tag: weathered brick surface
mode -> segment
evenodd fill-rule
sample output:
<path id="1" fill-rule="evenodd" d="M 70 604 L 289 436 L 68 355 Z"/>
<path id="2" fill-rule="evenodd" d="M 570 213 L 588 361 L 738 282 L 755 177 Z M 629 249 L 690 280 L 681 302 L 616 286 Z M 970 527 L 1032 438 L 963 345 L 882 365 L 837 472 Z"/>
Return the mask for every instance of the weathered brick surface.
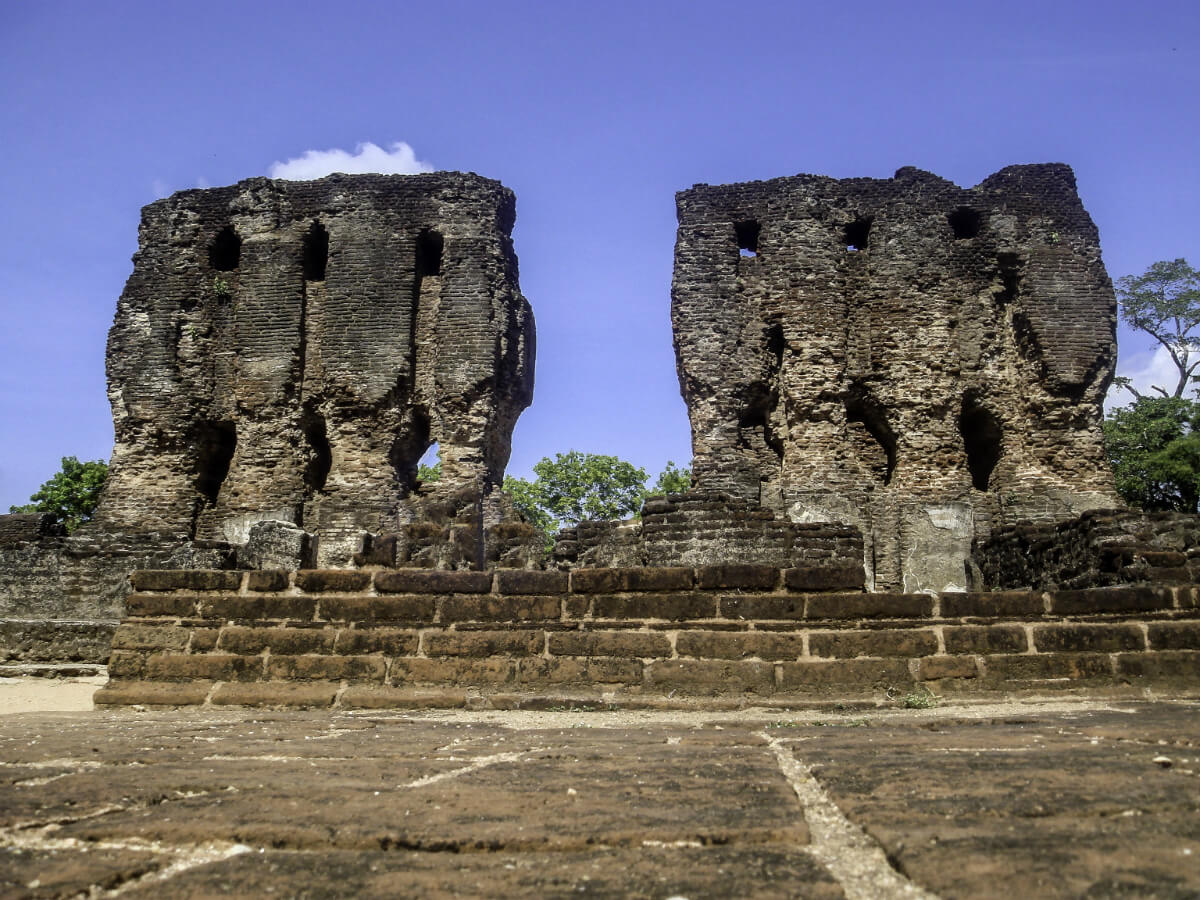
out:
<path id="1" fill-rule="evenodd" d="M 1083 624 L 1072 623 L 1061 625 L 1039 625 L 1034 628 L 1034 644 L 1039 652 L 1069 651 L 1078 652 L 1112 652 L 1145 649 L 1145 640 L 1141 627 L 1136 625 Z"/>
<path id="2" fill-rule="evenodd" d="M 1019 688 L 1027 681 L 1050 687 L 1056 686 L 1069 687 L 1071 681 L 1088 680 L 1110 680 L 1112 673 L 1112 663 L 1108 654 L 1086 653 L 1043 653 L 1035 655 L 998 655 L 986 657 L 985 664 L 987 680 L 994 686 Z"/>
<path id="3" fill-rule="evenodd" d="M 490 592 L 494 576 L 492 572 L 422 570 L 416 569 L 403 569 L 394 571 L 376 572 L 374 579 L 374 584 L 377 591 L 385 593 L 420 593 L 435 594 L 460 593 L 478 594 Z"/>
<path id="4" fill-rule="evenodd" d="M 371 573 L 364 572 L 337 570 L 302 570 L 295 573 L 295 583 L 298 588 L 308 593 L 347 592 L 363 591 L 371 582 Z"/>
<path id="5" fill-rule="evenodd" d="M 213 687 L 212 683 L 200 681 L 179 682 L 125 681 L 110 682 L 93 695 L 93 701 L 97 706 L 156 705 L 171 706 L 196 705 L 205 701 Z"/>
<path id="6" fill-rule="evenodd" d="M 871 593 L 867 594 L 815 594 L 808 597 L 806 616 L 810 619 L 906 618 L 915 617 L 927 617 L 932 614 L 933 598 L 922 594 L 902 594 Z"/>
<path id="7" fill-rule="evenodd" d="M 793 567 L 784 571 L 785 584 L 788 589 L 801 592 L 816 591 L 862 589 L 865 581 L 865 573 L 862 564 L 854 565 Z"/>
<path id="8" fill-rule="evenodd" d="M 994 592 L 950 593 L 941 595 L 941 613 L 943 617 L 951 618 L 968 617 L 1022 617 L 1039 616 L 1044 612 L 1045 602 L 1041 593 L 1025 591 L 998 591 Z"/>
<path id="9" fill-rule="evenodd" d="M 272 570 L 248 571 L 246 578 L 246 586 L 248 590 L 264 592 L 285 590 L 289 584 L 289 573 L 285 571 Z"/>
<path id="10" fill-rule="evenodd" d="M 373 623 L 381 622 L 429 622 L 433 620 L 436 608 L 435 598 L 428 596 L 418 596 L 391 595 L 375 597 L 364 596 L 322 597 L 320 601 L 320 617 L 329 621 Z"/>
<path id="11" fill-rule="evenodd" d="M 505 654 L 526 656 L 540 654 L 544 648 L 546 634 L 539 630 L 507 630 L 503 631 L 457 631 L 426 634 L 424 641 L 425 652 L 430 656 L 462 656 L 481 657 Z"/>
<path id="12" fill-rule="evenodd" d="M 397 658 L 392 664 L 389 674 L 389 683 L 393 685 L 421 684 L 428 685 L 482 685 L 491 686 L 515 683 L 517 676 L 517 660 L 499 657 L 480 659 L 457 657 L 435 658 Z"/>
<path id="13" fill-rule="evenodd" d="M 166 594 L 136 593 L 129 596 L 126 602 L 127 615 L 135 617 L 182 617 L 196 615 L 199 596 L 192 594 Z"/>
<path id="14" fill-rule="evenodd" d="M 548 637 L 549 652 L 554 656 L 643 658 L 650 657 L 667 657 L 671 655 L 671 645 L 669 639 L 662 633 L 630 631 L 584 631 L 551 633 Z"/>
<path id="15" fill-rule="evenodd" d="M 239 571 L 183 570 L 142 570 L 133 572 L 130 576 L 131 585 L 135 591 L 171 591 L 180 590 L 203 591 L 235 591 L 239 589 L 244 573 Z"/>
<path id="16" fill-rule="evenodd" d="M 312 655 L 294 656 L 273 656 L 267 660 L 266 673 L 268 679 L 280 681 L 338 681 L 342 680 L 382 682 L 386 671 L 386 662 L 377 656 Z"/>
<path id="17" fill-rule="evenodd" d="M 444 598 L 441 602 L 441 620 L 445 622 L 484 621 L 504 622 L 556 620 L 562 617 L 562 598 L 558 596 L 538 596 L 532 595 L 500 596 L 490 595 L 486 596 L 453 596 Z"/>
<path id="18" fill-rule="evenodd" d="M 229 620 L 252 620 L 289 619 L 308 621 L 313 618 L 316 607 L 316 599 L 309 597 L 262 593 L 249 595 L 204 595 L 198 607 L 201 618 Z"/>
<path id="19" fill-rule="evenodd" d="M 772 566 L 748 564 L 728 564 L 722 565 L 696 567 L 696 586 L 702 589 L 742 589 L 762 591 L 769 591 L 777 587 L 780 579 L 780 570 Z"/>
<path id="20" fill-rule="evenodd" d="M 688 590 L 692 588 L 695 580 L 693 569 L 686 567 L 628 567 L 624 568 L 606 568 L 574 569 L 570 574 L 570 589 L 576 593 L 610 593 L 624 591 L 667 591 Z"/>
<path id="21" fill-rule="evenodd" d="M 1117 655 L 1117 668 L 1120 675 L 1133 678 L 1167 679 L 1182 679 L 1191 687 L 1200 676 L 1200 652 L 1190 651 L 1163 651 L 1159 652 L 1125 653 Z"/>
<path id="22" fill-rule="evenodd" d="M 340 683 L 229 683 L 217 685 L 210 701 L 216 705 L 230 705 L 276 707 L 308 707 L 321 708 L 331 706 L 341 687 Z"/>
<path id="23" fill-rule="evenodd" d="M 946 652 L 952 654 L 1022 653 L 1028 649 L 1028 642 L 1025 630 L 1018 626 L 948 626 L 943 629 L 943 634 Z"/>
<path id="24" fill-rule="evenodd" d="M 118 650 L 182 650 L 187 647 L 191 634 L 191 629 L 175 626 L 156 626 L 132 624 L 124 624 L 117 629 L 113 636 L 112 648 Z"/>
<path id="25" fill-rule="evenodd" d="M 398 687 L 383 685 L 351 684 L 340 696 L 340 705 L 347 708 L 372 709 L 394 709 L 463 708 L 467 702 L 467 691 L 450 688 L 439 688 L 429 689 Z"/>
<path id="26" fill-rule="evenodd" d="M 780 666 L 780 690 L 801 692 L 818 691 L 828 691 L 839 687 L 868 685 L 881 690 L 908 685 L 914 681 L 904 660 L 880 659 L 842 659 L 838 660 L 820 660 L 785 663 Z"/>
<path id="27" fill-rule="evenodd" d="M 356 655 L 380 653 L 390 656 L 413 655 L 417 652 L 419 636 L 416 631 L 382 627 L 377 628 L 341 629 L 338 633 L 334 650 L 338 654 Z"/>
<path id="28" fill-rule="evenodd" d="M 1148 625 L 1148 639 L 1150 648 L 1158 650 L 1200 650 L 1200 621 L 1194 620 L 1168 622 L 1155 622 Z"/>
<path id="29" fill-rule="evenodd" d="M 217 646 L 222 652 L 245 655 L 256 655 L 267 649 L 273 654 L 289 655 L 313 653 L 328 653 L 332 651 L 336 631 L 329 629 L 295 628 L 276 627 L 264 628 L 230 626 L 221 630 Z"/>
<path id="30" fill-rule="evenodd" d="M 154 653 L 145 662 L 144 677 L 151 681 L 251 681 L 260 679 L 264 672 L 264 660 L 260 657 L 219 653 L 205 654 Z"/>
<path id="31" fill-rule="evenodd" d="M 680 659 L 655 661 L 646 665 L 645 680 L 648 687 L 665 692 L 672 690 L 687 694 L 729 694 L 750 693 L 768 695 L 774 692 L 774 666 L 770 663 L 744 660 L 734 661 Z"/>
<path id="32" fill-rule="evenodd" d="M 920 629 L 905 630 L 851 631 L 822 631 L 811 634 L 809 640 L 811 655 L 819 657 L 850 658 L 866 656 L 873 657 L 919 657 L 935 654 L 938 649 L 937 637 L 931 631 Z"/>
<path id="33" fill-rule="evenodd" d="M 1099 590 L 1076 590 L 1054 592 L 1051 601 L 1051 611 L 1058 615 L 1074 615 L 1098 613 L 1149 611 L 1172 608 L 1174 598 L 1169 591 L 1148 587 L 1122 587 Z"/>
<path id="34" fill-rule="evenodd" d="M 806 603 L 807 599 L 806 595 L 725 595 L 720 598 L 720 611 L 723 618 L 742 620 L 764 619 L 799 620 L 805 618 Z"/>
<path id="35" fill-rule="evenodd" d="M 564 593 L 568 590 L 568 573 L 556 571 L 506 570 L 501 568 L 495 572 L 496 590 L 502 594 L 541 594 Z"/>
<path id="36" fill-rule="evenodd" d="M 695 592 L 681 593 L 612 595 L 596 595 L 593 600 L 593 613 L 596 618 L 637 619 L 663 619 L 675 621 L 681 620 L 711 618 L 716 616 L 716 595 Z"/>
<path id="37" fill-rule="evenodd" d="M 679 634 L 675 642 L 678 655 L 714 659 L 739 659 L 747 657 L 755 657 L 767 661 L 796 659 L 803 654 L 804 636 L 797 633 L 752 632 L 737 633 L 702 631 L 686 631 Z"/>
<path id="38" fill-rule="evenodd" d="M 635 685 L 643 681 L 643 665 L 639 660 L 612 658 L 564 659 L 522 658 L 519 662 L 518 681 L 523 686 L 574 684 L 583 685 L 608 684 Z"/>
<path id="39" fill-rule="evenodd" d="M 978 677 L 978 666 L 974 658 L 967 657 L 934 656 L 921 659 L 919 666 L 919 679 L 924 680 L 937 680 L 950 678 L 959 679 L 969 679 Z"/>

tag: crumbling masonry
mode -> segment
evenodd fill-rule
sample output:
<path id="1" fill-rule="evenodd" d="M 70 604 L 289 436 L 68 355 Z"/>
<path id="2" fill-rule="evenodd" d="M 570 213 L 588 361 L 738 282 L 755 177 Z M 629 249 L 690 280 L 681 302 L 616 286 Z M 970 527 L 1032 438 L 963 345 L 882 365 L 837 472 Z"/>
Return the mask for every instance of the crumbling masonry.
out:
<path id="1" fill-rule="evenodd" d="M 145 207 L 133 273 L 120 299 L 108 346 L 109 393 L 117 432 L 111 473 L 96 520 L 100 530 L 159 530 L 243 544 L 253 523 L 266 519 L 293 523 L 316 536 L 316 557 L 322 565 L 348 565 L 368 533 L 390 531 L 418 517 L 417 462 L 435 441 L 443 463 L 438 495 L 482 503 L 493 521 L 499 514 L 499 492 L 516 418 L 532 399 L 534 336 L 531 309 L 520 293 L 510 235 L 515 215 L 514 195 L 499 183 L 469 174 L 439 173 L 420 176 L 333 176 L 306 183 L 251 179 L 226 188 L 186 191 Z"/>
<path id="2" fill-rule="evenodd" d="M 1101 442 L 1102 401 L 1114 373 L 1116 303 L 1100 257 L 1097 230 L 1077 196 L 1073 174 L 1065 164 L 1006 167 L 970 190 L 910 167 L 887 179 L 836 179 L 807 175 L 725 186 L 698 185 L 679 194 L 672 313 L 679 380 L 691 421 L 696 485 L 768 508 L 795 522 L 839 522 L 860 526 L 865 536 L 868 585 L 876 589 L 963 590 L 972 541 L 1020 520 L 1053 522 L 1092 508 L 1120 506 Z"/>

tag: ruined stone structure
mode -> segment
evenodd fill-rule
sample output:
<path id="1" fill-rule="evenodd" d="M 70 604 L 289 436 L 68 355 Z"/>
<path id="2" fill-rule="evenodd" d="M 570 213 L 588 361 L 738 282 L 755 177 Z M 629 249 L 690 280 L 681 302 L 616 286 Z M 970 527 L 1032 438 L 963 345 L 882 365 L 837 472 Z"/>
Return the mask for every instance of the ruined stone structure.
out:
<path id="1" fill-rule="evenodd" d="M 532 313 L 520 292 L 510 235 L 516 213 L 513 194 L 497 182 L 473 175 L 446 172 L 419 176 L 333 176 L 303 183 L 254 178 L 229 187 L 181 192 L 145 207 L 133 273 L 121 297 L 108 345 L 109 392 L 117 435 L 111 470 L 95 525 L 106 532 L 156 530 L 243 544 L 253 523 L 264 520 L 291 522 L 316 536 L 316 556 L 323 564 L 348 565 L 367 533 L 386 531 L 419 517 L 423 497 L 415 495 L 417 462 L 434 442 L 441 448 L 442 478 L 433 494 L 473 498 L 493 520 L 499 517 L 499 494 L 515 419 L 532 399 L 534 340 Z"/>
<path id="2" fill-rule="evenodd" d="M 876 589 L 932 590 L 963 589 L 972 540 L 1020 520 L 1055 522 L 1092 508 L 1120 506 L 1101 444 L 1102 401 L 1116 361 L 1114 294 L 1100 258 L 1097 230 L 1077 197 L 1073 173 L 1065 164 L 1006 167 L 970 190 L 910 167 L 887 179 L 835 179 L 806 175 L 727 186 L 698 185 L 679 194 L 672 310 L 678 373 L 692 428 L 694 480 L 700 489 L 723 491 L 797 522 L 827 521 L 858 525 L 865 535 L 868 583 Z"/>

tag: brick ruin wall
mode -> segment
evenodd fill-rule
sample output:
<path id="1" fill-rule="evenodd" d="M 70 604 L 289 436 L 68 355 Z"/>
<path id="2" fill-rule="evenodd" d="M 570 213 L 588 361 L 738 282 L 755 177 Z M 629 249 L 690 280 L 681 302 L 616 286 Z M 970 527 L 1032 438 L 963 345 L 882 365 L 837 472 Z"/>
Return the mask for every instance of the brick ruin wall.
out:
<path id="1" fill-rule="evenodd" d="M 181 192 L 144 208 L 133 272 L 119 302 L 106 357 L 117 445 L 95 524 L 107 531 L 156 530 L 183 532 L 197 538 L 243 542 L 253 521 L 271 519 L 291 522 L 316 535 L 316 554 L 322 565 L 349 565 L 364 536 L 420 518 L 416 463 L 433 443 L 439 444 L 443 477 L 430 493 L 446 498 L 465 491 L 488 507 L 484 517 L 499 518 L 499 493 L 516 418 L 532 399 L 534 342 L 533 315 L 519 290 L 511 234 L 516 209 L 513 194 L 497 182 L 469 174 L 438 173 L 418 176 L 333 176 L 305 183 L 251 179 L 229 187 Z"/>
<path id="2" fill-rule="evenodd" d="M 875 589 L 938 590 L 963 588 L 972 541 L 1017 521 L 1056 522 L 1094 508 L 1120 506 L 1101 442 L 1102 401 L 1114 371 L 1116 303 L 1100 257 L 1097 230 L 1077 196 L 1073 174 L 1065 164 L 1008 167 L 967 190 L 919 169 L 903 168 L 891 179 L 835 179 L 806 175 L 727 186 L 699 185 L 677 195 L 679 225 L 671 296 L 678 373 L 692 428 L 694 481 L 701 490 L 723 491 L 797 522 L 828 521 L 856 525 L 864 531 L 868 584 Z"/>
<path id="3" fill-rule="evenodd" d="M 181 192 L 144 208 L 132 274 L 119 300 L 106 358 L 116 441 L 108 480 L 95 519 L 68 538 L 18 516 L 0 516 L 0 617 L 18 622 L 0 640 L 0 655 L 24 655 L 28 641 L 15 634 L 38 620 L 115 621 L 121 614 L 130 571 L 143 568 L 257 565 L 290 553 L 293 565 L 350 565 L 370 534 L 402 529 L 410 522 L 434 521 L 446 532 L 474 533 L 505 518 L 501 484 L 515 421 L 532 397 L 535 337 L 531 309 L 520 292 L 511 236 L 516 206 L 511 190 L 476 175 L 445 172 L 419 176 L 334 176 L 306 183 L 251 179 L 229 187 Z M 436 442 L 443 476 L 435 485 L 417 483 L 417 461 Z M 443 563 L 474 564 L 483 548 L 472 547 Z M 247 544 L 257 526 L 286 526 Z"/>

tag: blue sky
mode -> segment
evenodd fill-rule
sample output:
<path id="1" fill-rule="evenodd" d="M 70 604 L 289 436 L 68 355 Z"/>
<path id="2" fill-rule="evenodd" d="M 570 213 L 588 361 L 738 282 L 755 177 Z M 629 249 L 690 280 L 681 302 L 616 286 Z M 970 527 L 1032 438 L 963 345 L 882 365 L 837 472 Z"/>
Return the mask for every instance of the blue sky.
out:
<path id="1" fill-rule="evenodd" d="M 0 2 L 0 198 L 0 510 L 25 500 L 65 456 L 108 457 L 113 437 L 104 383 L 104 339 L 131 262 L 140 207 L 169 190 L 230 183 L 310 151 L 407 142 L 421 161 L 498 178 L 517 192 L 521 284 L 537 315 L 538 352 L 535 400 L 516 428 L 510 473 L 525 474 L 540 457 L 569 449 L 618 454 L 652 471 L 691 459 L 688 425 L 674 370 L 669 313 L 675 192 L 698 182 L 725 183 L 800 173 L 883 177 L 912 164 L 968 186 L 1008 164 L 1063 160 L 1075 168 L 1083 200 L 1100 227 L 1105 260 L 1112 277 L 1141 272 L 1154 260 L 1184 256 L 1199 266 L 1200 8 L 1194 2 L 821 3 L 625 2 L 254 3 Z M 1146 345 L 1122 332 L 1122 369 L 1133 372 L 1149 363 Z"/>

